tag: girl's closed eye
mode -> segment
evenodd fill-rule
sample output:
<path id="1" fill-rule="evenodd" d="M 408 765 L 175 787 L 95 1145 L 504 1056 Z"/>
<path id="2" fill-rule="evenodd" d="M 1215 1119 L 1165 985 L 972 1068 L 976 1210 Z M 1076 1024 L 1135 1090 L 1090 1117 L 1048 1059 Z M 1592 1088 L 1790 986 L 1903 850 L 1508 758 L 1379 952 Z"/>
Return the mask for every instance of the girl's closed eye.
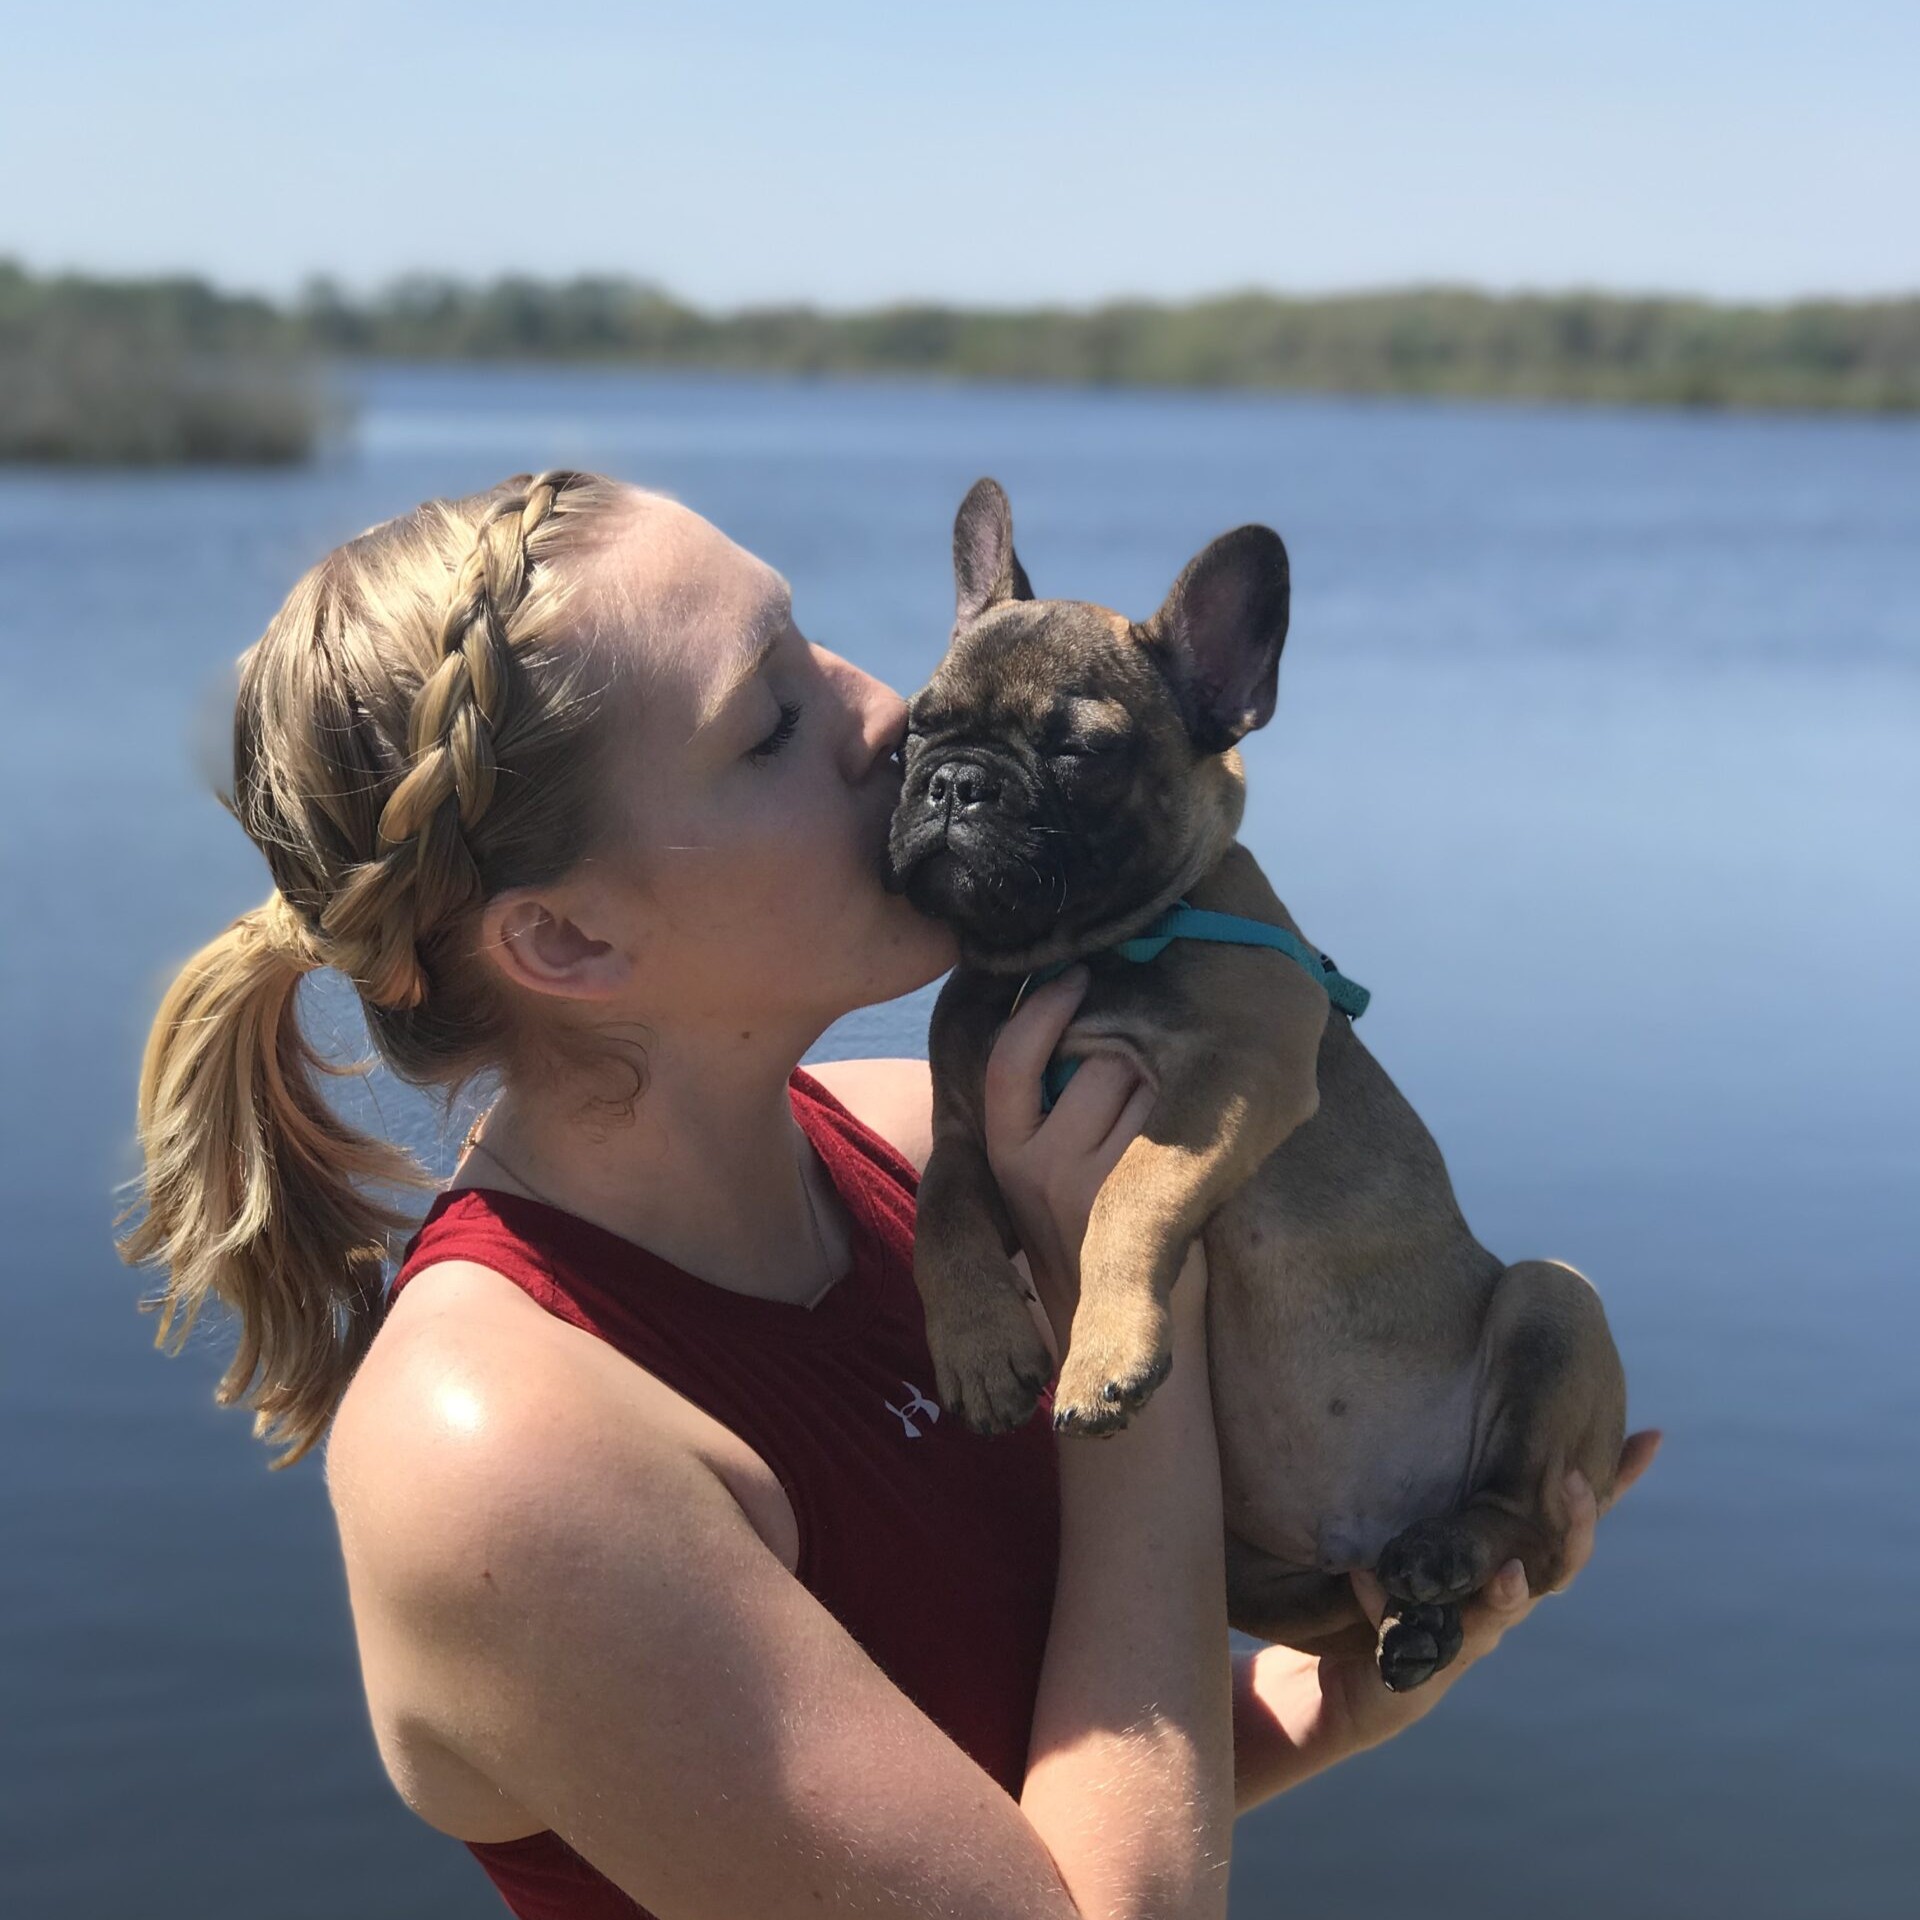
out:
<path id="1" fill-rule="evenodd" d="M 778 722 L 768 735 L 748 751 L 745 757 L 750 763 L 760 764 L 780 751 L 792 738 L 802 711 L 800 703 L 781 701 Z"/>

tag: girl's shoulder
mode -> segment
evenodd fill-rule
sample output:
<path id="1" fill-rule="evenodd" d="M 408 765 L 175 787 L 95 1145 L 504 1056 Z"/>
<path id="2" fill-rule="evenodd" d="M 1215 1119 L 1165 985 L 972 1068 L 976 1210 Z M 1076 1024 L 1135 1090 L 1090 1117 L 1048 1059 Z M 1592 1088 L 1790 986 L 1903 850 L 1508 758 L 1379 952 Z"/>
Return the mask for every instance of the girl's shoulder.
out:
<path id="1" fill-rule="evenodd" d="M 452 1756 L 433 1732 L 436 1679 L 398 1623 L 430 1592 L 444 1593 L 460 1576 L 512 1585 L 517 1562 L 544 1557 L 558 1514 L 582 1516 L 632 1503 L 634 1486 L 646 1486 L 651 1504 L 672 1509 L 686 1490 L 691 1517 L 703 1486 L 718 1486 L 789 1575 L 797 1570 L 801 1539 L 794 1508 L 772 1467 L 749 1444 L 642 1366 L 542 1309 L 512 1280 L 470 1260 L 451 1259 L 422 1266 L 394 1304 L 336 1411 L 325 1450 L 326 1479 L 343 1555 L 369 1713 L 388 1775 L 416 1814 L 442 1831 L 471 1842 L 515 1839 L 542 1826 Z M 654 1522 L 670 1537 L 685 1523 L 663 1511 Z"/>
<path id="2" fill-rule="evenodd" d="M 455 1258 L 427 1264 L 396 1299 L 336 1412 L 327 1447 L 327 1483 L 344 1531 L 359 1493 L 377 1510 L 380 1483 L 406 1480 L 423 1448 L 483 1456 L 494 1473 L 523 1464 L 522 1499 L 564 1493 L 538 1485 L 547 1449 L 515 1445 L 531 1418 L 535 1426 L 575 1424 L 604 1433 L 609 1424 L 701 1461 L 727 1486 L 774 1553 L 791 1569 L 798 1563 L 798 1530 L 791 1505 L 769 1465 L 740 1437 L 632 1357 L 546 1311 L 515 1281 L 475 1261 Z"/>
<path id="3" fill-rule="evenodd" d="M 929 1062 L 923 1058 L 850 1059 L 808 1065 L 803 1071 L 833 1095 L 852 1115 L 895 1149 L 919 1174 L 923 1173 L 932 1147 L 932 1092 Z"/>

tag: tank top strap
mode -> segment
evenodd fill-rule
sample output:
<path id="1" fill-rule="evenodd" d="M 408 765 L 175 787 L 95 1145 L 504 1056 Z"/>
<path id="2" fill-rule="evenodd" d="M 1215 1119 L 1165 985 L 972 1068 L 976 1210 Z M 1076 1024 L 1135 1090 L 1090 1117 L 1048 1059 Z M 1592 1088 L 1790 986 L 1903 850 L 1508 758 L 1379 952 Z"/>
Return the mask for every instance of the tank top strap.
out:
<path id="1" fill-rule="evenodd" d="M 854 1115 L 840 1099 L 804 1068 L 796 1068 L 788 1081 L 796 1115 L 817 1150 L 828 1158 L 821 1139 L 831 1136 L 837 1149 L 849 1148 L 910 1198 L 917 1196 L 918 1176 L 912 1165 L 895 1147 Z"/>

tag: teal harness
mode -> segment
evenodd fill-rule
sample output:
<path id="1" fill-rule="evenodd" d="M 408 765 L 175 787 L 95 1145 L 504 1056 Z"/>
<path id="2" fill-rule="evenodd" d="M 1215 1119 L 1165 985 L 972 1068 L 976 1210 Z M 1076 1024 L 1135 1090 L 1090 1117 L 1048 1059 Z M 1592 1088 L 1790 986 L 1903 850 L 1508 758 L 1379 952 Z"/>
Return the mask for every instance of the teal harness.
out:
<path id="1" fill-rule="evenodd" d="M 1339 971 L 1331 959 L 1286 929 L 1246 917 L 1195 908 L 1182 899 L 1153 921 L 1139 934 L 1104 951 L 1136 963 L 1152 962 L 1175 940 L 1184 939 L 1278 950 L 1309 974 L 1326 991 L 1332 1006 L 1352 1019 L 1360 1018 L 1371 1000 L 1369 990 Z M 1080 1062 L 1054 1057 L 1045 1068 L 1042 1086 L 1042 1109 L 1049 1112 Z M 1074 963 L 1062 960 L 1028 974 L 1015 1000 L 1016 1008 L 1029 985 L 1046 983 Z"/>

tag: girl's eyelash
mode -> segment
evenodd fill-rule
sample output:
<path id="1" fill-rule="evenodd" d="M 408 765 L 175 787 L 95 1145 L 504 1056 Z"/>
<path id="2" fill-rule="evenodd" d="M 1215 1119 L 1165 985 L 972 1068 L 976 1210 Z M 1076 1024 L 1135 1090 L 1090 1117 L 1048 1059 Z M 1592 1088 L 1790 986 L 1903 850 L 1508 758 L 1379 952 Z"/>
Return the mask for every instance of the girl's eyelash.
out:
<path id="1" fill-rule="evenodd" d="M 760 763 L 780 751 L 791 738 L 803 711 L 800 704 L 782 701 L 780 705 L 780 718 L 774 729 L 761 741 L 747 752 L 746 757 L 750 762 Z"/>

